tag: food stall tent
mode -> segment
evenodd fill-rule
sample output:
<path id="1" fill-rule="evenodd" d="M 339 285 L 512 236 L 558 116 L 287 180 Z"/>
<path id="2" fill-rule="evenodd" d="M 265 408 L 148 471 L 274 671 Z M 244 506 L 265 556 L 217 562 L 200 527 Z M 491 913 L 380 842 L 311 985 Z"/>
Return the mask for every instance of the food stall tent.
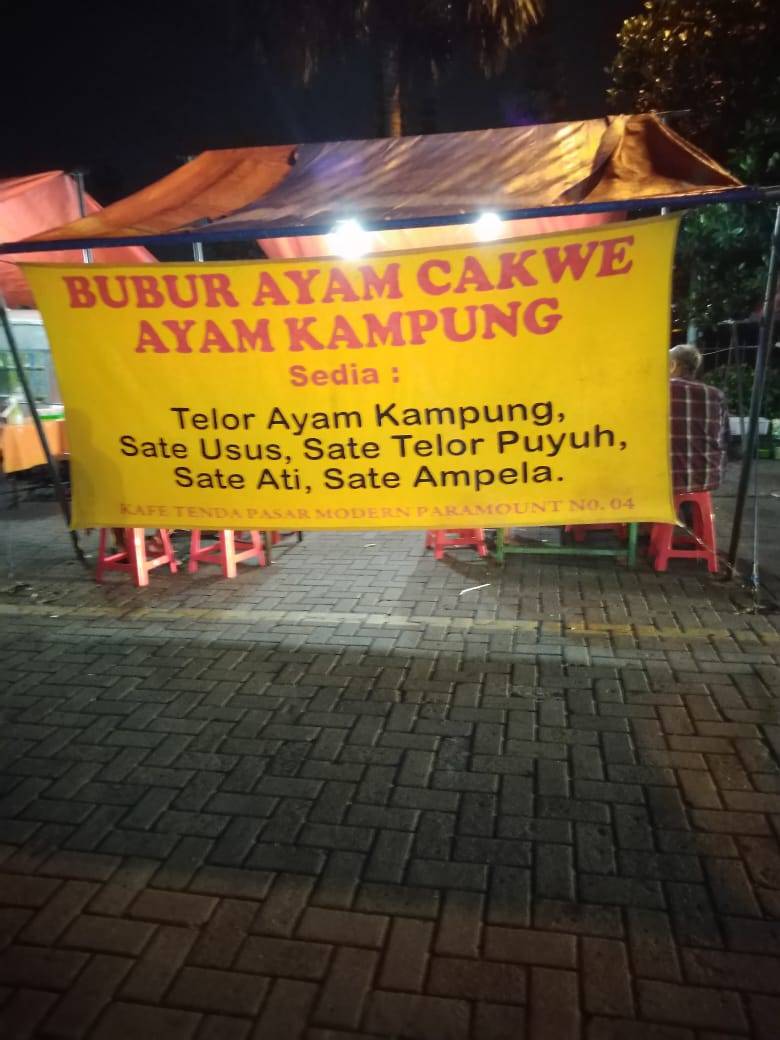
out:
<path id="1" fill-rule="evenodd" d="M 578 227 L 631 214 L 733 201 L 769 200 L 777 195 L 772 190 L 746 186 L 701 150 L 675 133 L 655 114 L 609 116 L 602 119 L 384 139 L 267 146 L 204 152 L 166 177 L 99 212 L 25 239 L 0 245 L 0 255 L 21 250 L 45 254 L 53 250 L 172 244 L 258 240 L 269 257 L 326 256 L 335 251 L 331 234 L 340 221 L 355 220 L 370 234 L 370 252 L 466 242 L 479 238 L 477 221 L 484 212 L 498 215 L 502 225 L 493 239 Z M 755 421 L 752 408 L 747 448 L 754 449 L 773 313 L 778 264 L 773 253 L 754 387 Z M 752 454 L 750 450 L 743 466 L 735 525 L 740 522 Z"/>

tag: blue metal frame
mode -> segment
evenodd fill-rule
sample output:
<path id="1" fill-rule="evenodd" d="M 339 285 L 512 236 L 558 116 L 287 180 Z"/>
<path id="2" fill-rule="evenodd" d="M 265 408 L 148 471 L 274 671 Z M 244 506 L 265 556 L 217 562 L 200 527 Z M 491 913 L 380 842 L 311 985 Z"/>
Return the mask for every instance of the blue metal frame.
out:
<path id="1" fill-rule="evenodd" d="M 334 217 L 323 223 L 268 228 L 252 221 L 229 230 L 217 224 L 153 235 L 129 235 L 113 237 L 91 237 L 30 242 L 0 243 L 0 255 L 7 253 L 33 253 L 67 249 L 106 248 L 135 245 L 147 246 L 195 243 L 209 241 L 233 241 L 323 235 L 332 232 Z M 682 209 L 708 204 L 770 200 L 780 195 L 780 188 L 742 187 L 731 189 L 709 191 L 693 195 L 654 196 L 649 198 L 531 207 L 500 212 L 501 219 L 511 220 L 593 213 L 620 212 L 647 212 L 661 208 Z M 473 211 L 468 213 L 413 218 L 371 219 L 355 214 L 367 230 L 388 230 L 470 224 L 481 214 Z"/>

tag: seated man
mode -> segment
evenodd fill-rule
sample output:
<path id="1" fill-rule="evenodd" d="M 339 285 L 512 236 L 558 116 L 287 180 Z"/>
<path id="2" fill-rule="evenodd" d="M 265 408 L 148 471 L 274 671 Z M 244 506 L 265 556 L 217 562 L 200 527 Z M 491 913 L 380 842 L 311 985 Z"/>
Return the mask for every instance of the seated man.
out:
<path id="1" fill-rule="evenodd" d="M 695 379 L 701 365 L 702 357 L 696 346 L 686 344 L 673 347 L 670 351 L 670 376 L 671 458 L 673 489 L 675 493 L 717 489 L 721 481 L 726 463 L 729 432 L 728 412 L 723 392 Z"/>

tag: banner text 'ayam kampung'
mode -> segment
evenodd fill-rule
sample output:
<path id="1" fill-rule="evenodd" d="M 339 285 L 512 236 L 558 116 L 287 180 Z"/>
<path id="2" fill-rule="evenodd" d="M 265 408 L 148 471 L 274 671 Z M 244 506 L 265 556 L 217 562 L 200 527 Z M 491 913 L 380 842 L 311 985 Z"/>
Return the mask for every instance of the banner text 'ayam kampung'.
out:
<path id="1" fill-rule="evenodd" d="M 667 387 L 665 354 L 671 258 L 677 221 L 657 219 L 491 245 L 378 256 L 352 263 L 329 260 L 185 265 L 114 269 L 35 265 L 27 268 L 46 320 L 65 397 L 75 476 L 75 523 L 205 527 L 216 526 L 486 526 L 670 518 L 666 425 Z"/>

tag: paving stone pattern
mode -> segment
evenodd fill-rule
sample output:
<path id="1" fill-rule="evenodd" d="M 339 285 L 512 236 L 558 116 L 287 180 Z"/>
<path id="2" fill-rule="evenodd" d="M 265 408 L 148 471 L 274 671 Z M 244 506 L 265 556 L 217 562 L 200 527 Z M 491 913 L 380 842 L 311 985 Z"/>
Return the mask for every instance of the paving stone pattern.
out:
<path id="1" fill-rule="evenodd" d="M 780 638 L 777 617 L 736 613 L 733 590 L 686 563 L 665 578 L 612 563 L 511 559 L 503 571 L 462 551 L 437 564 L 423 554 L 419 533 L 313 534 L 278 553 L 272 568 L 245 570 L 236 581 L 155 574 L 148 592 L 135 592 L 120 578 L 99 589 L 71 562 L 53 519 L 31 510 L 13 533 L 15 578 L 31 586 L 1 594 L 3 718 L 0 740 L 0 1037 L 111 1040 L 328 1040 L 367 1037 L 431 1040 L 715 1040 L 780 1037 Z"/>

